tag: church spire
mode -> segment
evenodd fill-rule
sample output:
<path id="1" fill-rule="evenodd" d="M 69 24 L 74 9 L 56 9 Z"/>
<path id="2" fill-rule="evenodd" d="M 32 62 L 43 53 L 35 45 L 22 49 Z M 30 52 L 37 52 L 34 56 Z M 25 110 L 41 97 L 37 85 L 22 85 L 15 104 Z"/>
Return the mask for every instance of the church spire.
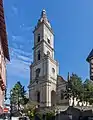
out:
<path id="1" fill-rule="evenodd" d="M 41 13 L 41 18 L 46 19 L 47 18 L 46 11 L 44 8 Z"/>
<path id="2" fill-rule="evenodd" d="M 52 28 L 51 27 L 50 23 L 47 17 L 46 10 L 44 8 L 41 13 L 40 19 L 38 21 L 37 26 L 41 23 L 43 22 L 47 24 L 48 26 L 48 27 Z"/>

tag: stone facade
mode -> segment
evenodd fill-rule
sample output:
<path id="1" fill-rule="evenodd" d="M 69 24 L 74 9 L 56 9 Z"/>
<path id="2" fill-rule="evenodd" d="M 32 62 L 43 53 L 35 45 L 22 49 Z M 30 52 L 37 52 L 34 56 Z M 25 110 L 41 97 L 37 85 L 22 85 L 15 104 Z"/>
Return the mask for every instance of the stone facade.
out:
<path id="1" fill-rule="evenodd" d="M 54 59 L 54 36 L 53 31 L 49 22 L 46 15 L 46 11 L 44 9 L 41 14 L 41 17 L 38 22 L 36 28 L 35 26 L 34 35 L 34 60 L 30 67 L 31 73 L 29 89 L 29 98 L 34 101 L 38 101 L 39 102 L 41 107 L 48 107 L 52 105 L 56 104 L 56 92 L 57 76 L 59 73 L 59 65 L 57 61 L 55 60 Z"/>
<path id="2" fill-rule="evenodd" d="M 65 98 L 64 95 L 65 90 L 66 92 L 67 81 L 66 81 L 60 76 L 59 75 L 59 64 L 54 58 L 54 34 L 51 26 L 47 18 L 46 12 L 44 9 L 41 14 L 41 16 L 33 32 L 34 34 L 34 39 L 33 56 L 34 56 L 33 61 L 30 67 L 30 79 L 29 92 L 29 96 L 30 100 L 35 101 L 36 101 L 39 103 L 40 107 L 45 107 L 58 106 L 59 109 L 61 109 L 60 105 L 61 106 L 67 106 L 63 108 L 65 109 L 68 106 L 72 106 L 73 100 L 72 98 L 70 99 Z M 74 99 L 74 105 L 76 106 L 79 104 L 79 100 Z"/>
<path id="3" fill-rule="evenodd" d="M 69 105 L 69 101 L 66 97 L 65 95 L 64 97 L 64 92 L 66 91 L 67 81 L 66 81 L 60 76 L 58 76 L 57 81 L 57 85 L 56 89 L 57 87 L 56 94 L 57 97 L 56 100 L 57 98 L 56 103 L 58 105 L 64 106 L 64 105 L 68 106 Z"/>

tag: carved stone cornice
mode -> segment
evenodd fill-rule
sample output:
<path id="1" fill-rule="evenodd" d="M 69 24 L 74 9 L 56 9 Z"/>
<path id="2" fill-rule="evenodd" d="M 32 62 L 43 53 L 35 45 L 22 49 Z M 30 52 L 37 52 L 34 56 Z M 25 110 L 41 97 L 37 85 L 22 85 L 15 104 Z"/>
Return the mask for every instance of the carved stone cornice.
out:
<path id="1" fill-rule="evenodd" d="M 54 48 L 52 48 L 43 38 L 40 42 L 35 45 L 36 46 L 32 48 L 33 50 L 38 48 L 38 46 L 39 48 L 41 43 L 46 43 L 48 47 L 52 49 L 54 52 Z"/>
<path id="2" fill-rule="evenodd" d="M 53 28 L 50 28 L 48 24 L 44 21 L 43 21 L 39 23 L 35 28 L 33 32 L 34 33 L 42 24 L 46 25 L 46 26 L 53 35 L 54 35 L 54 33 L 52 29 Z"/>

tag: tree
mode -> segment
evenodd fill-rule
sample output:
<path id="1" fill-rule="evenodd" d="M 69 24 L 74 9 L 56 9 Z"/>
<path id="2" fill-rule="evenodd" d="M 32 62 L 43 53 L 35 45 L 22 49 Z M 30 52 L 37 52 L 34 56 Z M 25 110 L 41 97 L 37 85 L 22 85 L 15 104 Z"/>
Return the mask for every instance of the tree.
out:
<path id="1" fill-rule="evenodd" d="M 75 74 L 72 74 L 70 77 L 70 79 L 68 81 L 66 93 L 67 98 L 71 98 L 72 96 L 73 100 L 73 106 L 74 104 L 74 98 L 78 99 L 80 103 L 81 102 L 85 102 L 83 101 L 88 102 L 91 104 L 93 104 L 93 81 L 92 81 L 88 79 L 87 79 L 83 82 L 82 83 L 82 79 Z"/>
<path id="2" fill-rule="evenodd" d="M 83 90 L 82 83 L 82 79 L 77 75 L 72 73 L 72 75 L 71 75 L 69 80 L 68 81 L 66 92 L 65 96 L 66 94 L 67 98 L 71 99 L 70 98 L 72 97 L 73 99 L 73 106 L 74 104 L 74 98 L 81 99 L 82 98 Z"/>
<path id="3" fill-rule="evenodd" d="M 24 86 L 23 87 L 19 81 L 18 81 L 11 90 L 10 99 L 11 104 L 12 102 L 12 106 L 16 106 L 16 109 L 17 107 L 19 111 L 20 105 L 23 105 L 27 103 L 28 101 L 28 99 L 26 97 L 26 92 Z"/>
<path id="4" fill-rule="evenodd" d="M 31 120 L 33 120 L 35 115 L 36 110 L 35 112 L 37 104 L 37 103 L 33 101 L 28 101 L 28 103 L 24 105 L 23 114 L 24 112 L 26 116 L 27 115 L 30 119 Z"/>
<path id="5" fill-rule="evenodd" d="M 46 113 L 46 120 L 52 120 L 55 116 L 55 112 L 50 112 Z"/>
<path id="6" fill-rule="evenodd" d="M 88 79 L 87 78 L 83 84 L 84 88 L 84 101 L 89 102 L 91 104 L 93 104 L 93 81 L 92 81 Z"/>
<path id="7" fill-rule="evenodd" d="M 30 118 L 30 120 L 34 120 L 35 118 L 40 120 L 44 120 L 44 116 L 46 119 L 46 120 L 50 120 L 55 116 L 55 112 L 53 108 L 53 110 L 48 109 L 50 108 L 43 109 L 43 114 L 40 110 L 40 109 L 37 108 L 39 107 L 35 107 L 39 105 L 40 104 L 34 101 L 29 100 L 29 101 L 25 106 L 24 104 L 24 108 L 23 113 L 26 113 L 24 114 Z"/>

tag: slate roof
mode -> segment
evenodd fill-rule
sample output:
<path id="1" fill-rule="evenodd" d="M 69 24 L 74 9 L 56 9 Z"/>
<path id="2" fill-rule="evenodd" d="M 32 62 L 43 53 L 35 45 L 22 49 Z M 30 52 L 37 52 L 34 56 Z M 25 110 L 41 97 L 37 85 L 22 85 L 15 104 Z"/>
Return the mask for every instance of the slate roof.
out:
<path id="1" fill-rule="evenodd" d="M 57 78 L 58 81 L 66 83 L 68 81 L 64 80 L 64 78 L 62 76 L 58 75 Z"/>
<path id="2" fill-rule="evenodd" d="M 93 49 L 92 49 L 86 60 L 89 62 L 90 60 L 93 56 Z"/>

